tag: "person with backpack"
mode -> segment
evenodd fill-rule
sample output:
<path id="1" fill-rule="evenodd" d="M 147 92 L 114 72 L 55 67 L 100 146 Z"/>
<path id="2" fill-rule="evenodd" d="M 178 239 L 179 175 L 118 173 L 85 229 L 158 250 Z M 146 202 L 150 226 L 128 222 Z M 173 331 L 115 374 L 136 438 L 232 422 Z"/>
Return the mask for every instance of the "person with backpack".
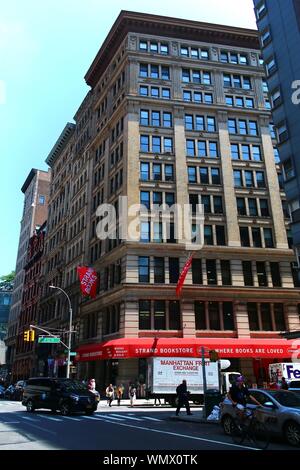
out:
<path id="1" fill-rule="evenodd" d="M 133 407 L 134 405 L 134 403 L 136 399 L 136 394 L 137 390 L 135 385 L 133 384 L 131 384 L 129 388 L 130 407 Z"/>
<path id="2" fill-rule="evenodd" d="M 114 398 L 114 388 L 112 384 L 110 384 L 106 389 L 107 405 L 112 406 L 112 402 Z"/>

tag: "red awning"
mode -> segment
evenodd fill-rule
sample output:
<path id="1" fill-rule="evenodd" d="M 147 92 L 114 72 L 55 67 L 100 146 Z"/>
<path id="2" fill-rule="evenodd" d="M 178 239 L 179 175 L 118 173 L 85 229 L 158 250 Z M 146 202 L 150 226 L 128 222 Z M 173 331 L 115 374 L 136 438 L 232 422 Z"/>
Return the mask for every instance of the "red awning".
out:
<path id="1" fill-rule="evenodd" d="M 81 346 L 77 350 L 76 361 L 90 361 L 95 360 L 158 357 L 199 357 L 201 354 L 201 347 L 203 346 L 208 349 L 215 349 L 219 354 L 221 358 L 258 358 L 297 359 L 300 355 L 300 340 L 273 339 L 231 338 L 221 339 L 223 338 L 121 338 L 97 344 L 90 344 Z"/>

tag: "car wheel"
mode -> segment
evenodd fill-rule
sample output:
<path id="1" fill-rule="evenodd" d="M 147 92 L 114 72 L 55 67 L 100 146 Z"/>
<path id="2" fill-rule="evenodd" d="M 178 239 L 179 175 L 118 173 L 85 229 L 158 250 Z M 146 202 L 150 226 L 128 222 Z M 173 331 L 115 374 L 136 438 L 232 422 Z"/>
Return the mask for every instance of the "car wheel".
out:
<path id="1" fill-rule="evenodd" d="M 300 446 L 300 425 L 294 422 L 290 422 L 285 425 L 284 431 L 284 435 L 288 443 L 293 446 Z"/>
<path id="2" fill-rule="evenodd" d="M 232 431 L 234 424 L 233 418 L 231 416 L 227 415 L 222 420 L 222 424 L 225 435 L 226 435 L 230 436 L 232 433 Z"/>
<path id="3" fill-rule="evenodd" d="M 63 416 L 67 416 L 70 415 L 71 412 L 70 407 L 68 403 L 62 403 L 60 409 L 61 413 Z"/>
<path id="4" fill-rule="evenodd" d="M 28 400 L 27 404 L 26 405 L 27 412 L 34 412 L 35 408 L 34 407 L 33 401 L 32 400 Z"/>

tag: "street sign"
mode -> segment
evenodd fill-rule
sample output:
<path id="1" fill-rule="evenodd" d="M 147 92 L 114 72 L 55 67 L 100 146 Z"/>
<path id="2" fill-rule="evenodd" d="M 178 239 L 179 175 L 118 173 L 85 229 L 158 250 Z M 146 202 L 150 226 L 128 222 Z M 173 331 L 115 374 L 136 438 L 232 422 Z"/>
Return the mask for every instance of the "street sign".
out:
<path id="1" fill-rule="evenodd" d="M 76 356 L 77 353 L 75 352 L 70 352 L 70 356 Z"/>
<path id="2" fill-rule="evenodd" d="M 39 336 L 38 341 L 38 343 L 60 343 L 60 337 L 41 336 Z"/>

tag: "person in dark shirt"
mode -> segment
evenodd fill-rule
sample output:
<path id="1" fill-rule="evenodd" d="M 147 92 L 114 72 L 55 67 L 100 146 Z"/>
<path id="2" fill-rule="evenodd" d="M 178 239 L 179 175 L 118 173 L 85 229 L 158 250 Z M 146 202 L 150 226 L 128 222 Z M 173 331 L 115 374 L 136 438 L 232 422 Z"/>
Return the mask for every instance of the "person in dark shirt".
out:
<path id="1" fill-rule="evenodd" d="M 227 395 L 228 398 L 231 402 L 234 407 L 237 407 L 237 411 L 238 415 L 242 418 L 245 416 L 244 413 L 247 401 L 247 398 L 250 398 L 256 405 L 261 406 L 261 405 L 250 393 L 248 389 L 245 385 L 245 380 L 243 376 L 239 376 L 236 381 L 232 386 L 229 391 Z"/>
<path id="2" fill-rule="evenodd" d="M 285 378 L 283 377 L 282 376 L 281 382 L 281 386 L 280 388 L 284 390 L 288 390 L 288 388 L 289 388 Z"/>
<path id="3" fill-rule="evenodd" d="M 191 411 L 190 410 L 189 401 L 188 399 L 189 393 L 187 390 L 187 385 L 186 380 L 183 380 L 181 384 L 177 386 L 176 391 L 178 399 L 178 405 L 176 411 L 176 416 L 178 416 L 181 407 L 184 406 L 186 407 L 187 415 L 192 415 Z"/>

